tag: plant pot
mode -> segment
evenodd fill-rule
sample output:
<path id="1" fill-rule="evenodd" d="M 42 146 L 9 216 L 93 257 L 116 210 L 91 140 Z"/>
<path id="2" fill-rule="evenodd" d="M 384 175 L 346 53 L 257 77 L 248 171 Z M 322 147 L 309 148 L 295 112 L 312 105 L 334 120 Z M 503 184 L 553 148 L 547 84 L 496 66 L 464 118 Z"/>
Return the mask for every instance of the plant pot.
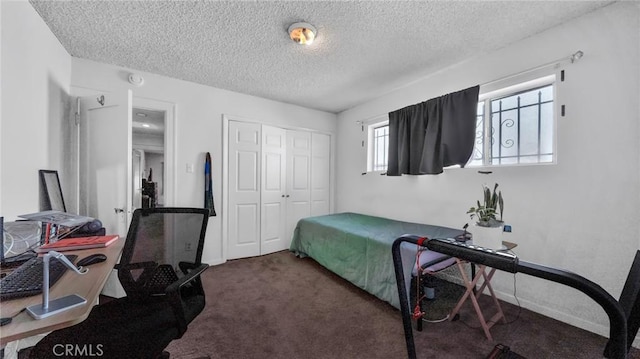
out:
<path id="1" fill-rule="evenodd" d="M 473 244 L 476 245 L 487 248 L 496 249 L 502 249 L 503 226 L 495 227 L 486 227 L 480 226 L 476 224 L 472 230 L 473 237 L 472 238 Z"/>

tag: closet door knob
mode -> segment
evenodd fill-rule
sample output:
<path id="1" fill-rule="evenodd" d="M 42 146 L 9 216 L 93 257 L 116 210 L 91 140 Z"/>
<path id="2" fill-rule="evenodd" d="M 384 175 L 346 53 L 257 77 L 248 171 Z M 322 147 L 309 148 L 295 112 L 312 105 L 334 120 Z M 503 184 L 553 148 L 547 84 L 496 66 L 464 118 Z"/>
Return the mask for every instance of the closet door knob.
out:
<path id="1" fill-rule="evenodd" d="M 287 195 L 286 195 L 287 198 L 291 196 Z"/>
<path id="2" fill-rule="evenodd" d="M 283 198 L 286 196 L 284 194 L 280 196 Z"/>

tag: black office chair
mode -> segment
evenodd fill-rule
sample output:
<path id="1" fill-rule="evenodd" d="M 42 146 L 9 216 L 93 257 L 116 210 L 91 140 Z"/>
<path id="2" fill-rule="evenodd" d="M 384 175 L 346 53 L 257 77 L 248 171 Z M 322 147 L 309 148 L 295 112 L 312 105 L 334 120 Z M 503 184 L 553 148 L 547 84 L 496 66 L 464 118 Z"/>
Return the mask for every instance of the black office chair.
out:
<path id="1" fill-rule="evenodd" d="M 199 275 L 209 266 L 200 262 L 209 215 L 208 209 L 186 208 L 149 208 L 135 210 L 120 262 L 117 266 L 119 279 L 127 295 L 94 307 L 87 319 L 77 325 L 52 332 L 32 348 L 29 354 L 30 358 L 98 357 L 109 358 L 168 358 L 169 354 L 163 350 L 174 339 L 180 338 L 187 330 L 187 326 L 205 307 L 205 296 Z"/>

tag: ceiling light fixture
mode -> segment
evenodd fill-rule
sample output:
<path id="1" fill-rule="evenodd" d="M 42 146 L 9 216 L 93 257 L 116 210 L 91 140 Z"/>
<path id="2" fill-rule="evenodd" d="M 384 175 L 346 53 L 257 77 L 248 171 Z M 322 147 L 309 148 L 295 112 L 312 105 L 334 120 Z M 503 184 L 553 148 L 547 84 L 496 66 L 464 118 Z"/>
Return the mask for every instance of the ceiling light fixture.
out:
<path id="1" fill-rule="evenodd" d="M 311 45 L 315 38 L 317 33 L 316 29 L 313 25 L 302 22 L 291 24 L 288 30 L 291 39 L 295 42 L 299 44 L 306 45 Z"/>
<path id="2" fill-rule="evenodd" d="M 150 124 L 144 123 L 143 122 L 142 127 L 149 128 L 152 126 L 148 125 Z"/>

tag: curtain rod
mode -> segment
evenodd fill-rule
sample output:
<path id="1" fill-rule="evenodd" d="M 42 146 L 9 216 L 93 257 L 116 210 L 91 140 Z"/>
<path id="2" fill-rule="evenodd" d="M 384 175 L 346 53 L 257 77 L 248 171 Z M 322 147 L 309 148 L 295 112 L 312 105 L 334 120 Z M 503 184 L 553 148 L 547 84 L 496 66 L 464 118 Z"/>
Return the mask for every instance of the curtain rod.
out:
<path id="1" fill-rule="evenodd" d="M 515 77 L 520 76 L 524 74 L 538 70 L 552 66 L 556 66 L 568 60 L 570 63 L 574 63 L 583 57 L 584 52 L 580 50 L 567 57 L 564 57 L 551 62 L 521 71 L 517 73 L 513 74 L 494 80 L 482 84 L 479 86 L 486 86 Z"/>
<path id="2" fill-rule="evenodd" d="M 538 66 L 521 71 L 517 73 L 505 76 L 501 78 L 484 83 L 479 85 L 482 86 L 480 87 L 489 85 L 531 72 L 545 68 L 551 66 L 555 66 L 567 61 L 571 63 L 574 63 L 581 59 L 584 55 L 584 51 L 579 50 L 569 56 L 564 57 Z M 386 113 L 370 117 L 364 120 L 360 120 L 356 121 L 356 124 L 363 125 L 368 122 L 377 118 L 387 115 Z"/>

